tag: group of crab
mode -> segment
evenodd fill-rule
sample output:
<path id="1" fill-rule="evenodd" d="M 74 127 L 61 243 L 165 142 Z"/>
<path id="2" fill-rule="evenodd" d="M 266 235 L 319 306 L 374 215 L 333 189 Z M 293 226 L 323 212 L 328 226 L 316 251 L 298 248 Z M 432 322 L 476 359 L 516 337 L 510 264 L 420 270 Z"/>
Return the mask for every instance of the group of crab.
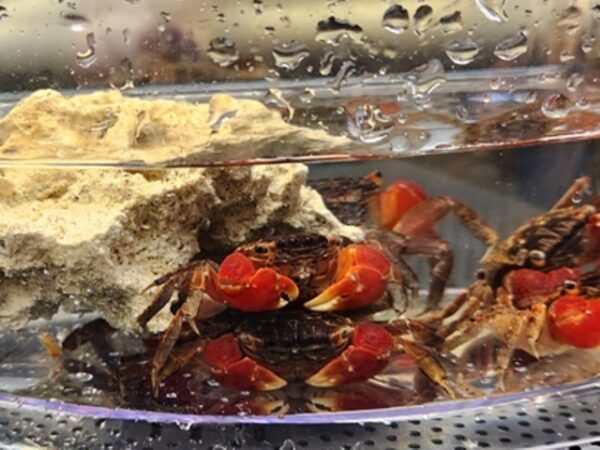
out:
<path id="1" fill-rule="evenodd" d="M 428 197 L 419 185 L 400 179 L 384 189 L 381 174 L 374 173 L 362 178 L 347 177 L 314 182 L 311 186 L 320 192 L 331 211 L 345 223 L 364 226 L 366 239 L 358 244 L 339 237 L 300 233 L 262 239 L 241 245 L 218 263 L 211 260 L 197 260 L 160 278 L 147 288 L 158 288 L 151 303 L 138 319 L 142 328 L 170 302 L 173 319 L 161 335 L 150 363 L 150 380 L 154 396 L 158 396 L 164 381 L 198 357 L 209 367 L 212 378 L 226 388 L 244 391 L 275 391 L 290 382 L 301 382 L 321 388 L 366 381 L 380 373 L 387 365 L 393 352 L 404 352 L 445 397 L 457 397 L 457 384 L 450 381 L 437 355 L 450 353 L 485 330 L 491 331 L 502 345 L 495 358 L 499 388 L 515 348 L 539 357 L 572 347 L 589 348 L 600 345 L 600 277 L 595 266 L 586 272 L 586 268 L 600 257 L 600 201 L 581 203 L 581 197 L 589 191 L 590 179 L 578 178 L 552 209 L 526 222 L 504 240 L 471 208 L 450 196 Z M 433 227 L 451 211 L 474 236 L 488 246 L 474 284 L 444 306 L 440 306 L 452 268 L 453 251 Z M 430 279 L 424 310 L 407 317 L 407 309 L 418 302 L 418 279 L 409 265 L 402 259 L 404 255 L 422 255 L 428 260 Z M 349 317 L 366 317 L 381 304 L 394 310 L 393 318 L 383 322 Z M 210 324 L 218 316 L 227 318 L 216 334 Z"/>

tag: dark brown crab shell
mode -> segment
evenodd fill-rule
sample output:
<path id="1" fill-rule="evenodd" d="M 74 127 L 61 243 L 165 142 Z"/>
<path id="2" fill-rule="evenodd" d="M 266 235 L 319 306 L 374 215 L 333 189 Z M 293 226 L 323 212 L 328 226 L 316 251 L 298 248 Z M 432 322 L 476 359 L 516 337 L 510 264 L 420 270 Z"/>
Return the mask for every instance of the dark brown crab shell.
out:
<path id="1" fill-rule="evenodd" d="M 521 225 L 510 237 L 490 248 L 480 262 L 487 279 L 494 288 L 499 287 L 505 274 L 511 270 L 522 268 L 526 268 L 542 270 L 550 270 L 562 267 L 573 267 L 589 262 L 598 256 L 599 249 L 591 243 L 591 236 L 586 232 L 590 217 L 597 212 L 595 206 L 589 205 L 577 206 L 551 210 Z"/>
<path id="2" fill-rule="evenodd" d="M 310 299 L 330 284 L 335 275 L 338 254 L 344 243 L 342 238 L 334 236 L 328 237 L 322 235 L 309 233 L 301 233 L 282 236 L 269 239 L 258 240 L 241 246 L 236 249 L 252 260 L 257 267 L 273 267 L 281 274 L 290 277 L 298 286 L 300 293 L 300 301 Z"/>
<path id="3" fill-rule="evenodd" d="M 341 221 L 346 224 L 353 225 L 363 225 L 372 220 L 373 209 L 378 207 L 373 203 L 378 201 L 378 196 L 383 185 L 382 173 L 378 172 L 374 172 L 366 176 L 352 177 L 339 177 L 330 179 L 316 180 L 309 182 L 309 186 L 317 190 L 322 197 L 329 210 Z"/>
<path id="4" fill-rule="evenodd" d="M 276 373 L 288 381 L 302 381 L 315 373 L 328 362 L 340 354 L 349 345 L 354 328 L 351 320 L 345 317 L 326 313 L 315 313 L 302 310 L 284 310 L 271 313 L 261 314 L 246 320 L 239 325 L 235 333 L 243 353 Z"/>

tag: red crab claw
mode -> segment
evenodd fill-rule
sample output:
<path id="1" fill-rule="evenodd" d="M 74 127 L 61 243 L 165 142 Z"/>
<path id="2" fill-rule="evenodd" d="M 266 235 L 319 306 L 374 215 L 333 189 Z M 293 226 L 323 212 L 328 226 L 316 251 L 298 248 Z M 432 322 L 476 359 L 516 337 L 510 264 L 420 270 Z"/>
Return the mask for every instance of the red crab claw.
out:
<path id="1" fill-rule="evenodd" d="M 550 307 L 548 311 L 550 319 L 549 324 L 552 335 L 558 340 L 578 348 L 592 348 L 600 345 L 600 298 L 585 299 L 579 296 L 571 295 L 565 295 L 556 300 Z"/>
<path id="2" fill-rule="evenodd" d="M 299 294 L 298 288 L 294 281 L 270 268 L 260 268 L 256 270 L 251 260 L 240 252 L 234 252 L 227 257 L 220 266 L 216 282 L 219 292 L 225 303 L 238 310 L 252 312 L 272 310 L 285 306 L 288 302 L 297 298 Z"/>
<path id="3" fill-rule="evenodd" d="M 384 191 L 380 195 L 380 220 L 383 227 L 390 230 L 394 228 L 395 224 L 412 208 L 426 198 L 426 194 L 421 187 L 413 182 L 406 180 L 398 180 L 393 183 Z"/>
<path id="4" fill-rule="evenodd" d="M 544 297 L 562 288 L 565 280 L 577 280 L 581 274 L 581 270 L 574 268 L 562 268 L 546 272 L 529 269 L 520 269 L 509 273 L 504 282 L 516 301 L 528 299 L 534 297 Z"/>
<path id="5" fill-rule="evenodd" d="M 316 297 L 303 305 L 308 308 L 315 311 L 331 311 L 358 308 L 368 305 L 381 298 L 385 291 L 391 268 L 391 263 L 383 253 L 369 246 L 358 244 L 345 247 L 340 251 L 338 259 L 338 266 L 335 278 L 336 282 Z"/>
<path id="6" fill-rule="evenodd" d="M 275 390 L 285 386 L 287 382 L 268 369 L 260 365 L 250 358 L 242 355 L 241 351 L 234 335 L 230 333 L 208 342 L 204 349 L 203 355 L 203 359 L 211 368 L 212 375 L 218 382 L 227 387 L 238 390 L 257 390 L 262 391 Z"/>
<path id="7" fill-rule="evenodd" d="M 387 365 L 393 345 L 393 338 L 384 328 L 375 324 L 361 323 L 356 325 L 350 346 L 343 351 L 341 355 L 332 360 L 317 372 L 306 380 L 307 384 L 318 387 L 330 387 L 342 384 L 366 381 L 381 372 Z"/>

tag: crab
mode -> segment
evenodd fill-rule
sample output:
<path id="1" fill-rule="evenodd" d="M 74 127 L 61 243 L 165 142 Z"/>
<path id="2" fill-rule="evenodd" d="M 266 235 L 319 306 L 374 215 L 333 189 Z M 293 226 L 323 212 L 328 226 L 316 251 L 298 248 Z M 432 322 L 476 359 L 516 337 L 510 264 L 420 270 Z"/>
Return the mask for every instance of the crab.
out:
<path id="1" fill-rule="evenodd" d="M 422 372 L 427 377 L 449 397 L 454 398 L 457 390 L 448 379 L 444 369 L 427 347 L 419 345 L 401 324 L 388 325 L 357 321 L 338 314 L 317 312 L 301 309 L 285 309 L 250 316 L 233 312 L 225 320 L 229 326 L 221 330 L 218 336 L 199 335 L 189 340 L 182 340 L 169 355 L 165 364 L 152 380 L 153 394 L 158 395 L 161 382 L 188 364 L 199 354 L 210 370 L 213 378 L 225 387 L 237 391 L 271 391 L 279 389 L 291 382 L 302 382 L 318 388 L 327 388 L 366 381 L 378 374 L 386 367 L 392 353 L 397 350 L 405 352 Z"/>
<path id="2" fill-rule="evenodd" d="M 472 209 L 461 201 L 448 196 L 428 197 L 422 188 L 411 180 L 397 179 L 384 190 L 381 172 L 373 172 L 364 177 L 344 177 L 313 181 L 310 185 L 320 193 L 329 209 L 344 223 L 367 226 L 369 238 L 379 242 L 386 251 L 386 255 L 395 262 L 405 279 L 405 283 L 412 288 L 413 297 L 417 297 L 418 284 L 416 274 L 402 259 L 402 255 L 420 255 L 427 258 L 430 266 L 430 283 L 426 304 L 427 309 L 432 310 L 437 308 L 443 296 L 453 263 L 453 253 L 448 243 L 442 239 L 434 229 L 435 225 L 451 212 L 478 239 L 488 246 L 493 244 L 497 238 L 496 232 Z"/>
<path id="3" fill-rule="evenodd" d="M 583 349 L 594 348 L 600 345 L 600 297 L 600 274 L 596 269 L 583 274 L 577 269 L 561 268 L 546 272 L 529 269 L 519 269 L 509 273 L 504 278 L 502 286 L 497 289 L 493 303 L 486 308 L 481 308 L 471 313 L 468 320 L 463 320 L 438 328 L 437 335 L 441 340 L 440 351 L 444 353 L 451 352 L 480 334 L 485 330 L 490 331 L 499 341 L 499 348 L 495 358 L 496 372 L 499 390 L 504 390 L 504 378 L 515 349 L 523 350 L 537 359 L 543 357 L 562 353 L 573 348 Z"/>
<path id="4" fill-rule="evenodd" d="M 314 234 L 297 234 L 256 241 L 242 245 L 224 259 L 220 266 L 208 260 L 197 261 L 157 279 L 150 287 L 161 286 L 148 308 L 137 318 L 142 327 L 169 302 L 174 292 L 178 291 L 178 299 L 173 306 L 174 316 L 163 335 L 152 364 L 152 379 L 155 386 L 159 373 L 167 361 L 169 354 L 176 344 L 185 322 L 200 336 L 199 322 L 222 311 L 227 307 L 249 313 L 255 313 L 279 309 L 291 303 L 303 303 L 304 307 L 314 311 L 325 312 L 356 309 L 370 305 L 388 294 L 392 302 L 400 310 L 405 309 L 406 297 L 401 275 L 385 255 L 374 246 L 363 244 L 345 244 L 339 237 L 326 237 Z"/>
<path id="5" fill-rule="evenodd" d="M 498 290 L 509 273 L 523 269 L 530 269 L 546 272 L 558 269 L 577 269 L 587 264 L 597 261 L 600 256 L 600 215 L 598 211 L 599 199 L 595 198 L 589 203 L 579 204 L 591 185 L 590 177 L 582 177 L 575 180 L 553 207 L 548 211 L 529 220 L 520 226 L 507 239 L 499 241 L 496 233 L 491 233 L 492 243 L 481 260 L 476 280 L 466 292 L 460 295 L 444 308 L 421 317 L 423 321 L 434 322 L 442 320 L 453 315 L 466 304 L 460 317 L 456 322 L 469 319 L 473 312 L 493 305 Z"/>
<path id="6" fill-rule="evenodd" d="M 501 340 L 501 348 L 496 361 L 500 385 L 514 349 L 519 348 L 536 357 L 561 352 L 568 348 L 586 348 L 600 345 L 600 335 L 594 331 L 600 320 L 598 305 L 598 269 L 581 274 L 586 264 L 597 262 L 600 252 L 599 215 L 597 211 L 598 199 L 579 205 L 590 184 L 590 178 L 582 177 L 574 182 L 552 209 L 530 220 L 516 229 L 508 238 L 493 245 L 482 259 L 477 281 L 444 308 L 421 316 L 419 320 L 433 327 L 442 351 L 450 351 L 467 342 L 487 327 Z"/>

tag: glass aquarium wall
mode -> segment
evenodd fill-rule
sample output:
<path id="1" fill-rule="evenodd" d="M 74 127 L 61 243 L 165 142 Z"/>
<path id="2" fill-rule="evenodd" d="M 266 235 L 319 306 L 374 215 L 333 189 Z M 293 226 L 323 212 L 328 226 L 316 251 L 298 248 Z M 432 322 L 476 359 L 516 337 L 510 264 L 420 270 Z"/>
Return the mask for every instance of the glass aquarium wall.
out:
<path id="1" fill-rule="evenodd" d="M 581 0 L 244 1 L 128 0 L 35 2 L 31 0 L 0 0 L 0 404 L 7 412 L 20 406 L 67 411 L 77 417 L 178 421 L 186 423 L 263 421 L 324 422 L 403 418 L 548 397 L 575 382 L 587 389 L 600 373 L 598 191 L 600 147 L 599 3 Z"/>

